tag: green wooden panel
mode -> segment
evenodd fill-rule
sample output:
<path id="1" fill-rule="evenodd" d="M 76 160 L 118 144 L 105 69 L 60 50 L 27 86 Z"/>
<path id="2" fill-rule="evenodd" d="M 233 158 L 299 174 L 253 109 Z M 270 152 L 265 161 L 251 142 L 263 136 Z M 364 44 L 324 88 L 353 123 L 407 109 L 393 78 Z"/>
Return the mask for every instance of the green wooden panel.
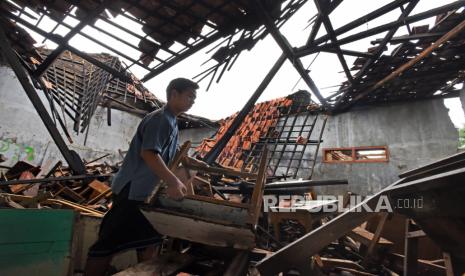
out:
<path id="1" fill-rule="evenodd" d="M 69 268 L 71 257 L 71 249 L 73 229 L 75 217 L 74 211 L 69 210 L 25 209 L 0 209 L 0 275 L 67 275 Z"/>

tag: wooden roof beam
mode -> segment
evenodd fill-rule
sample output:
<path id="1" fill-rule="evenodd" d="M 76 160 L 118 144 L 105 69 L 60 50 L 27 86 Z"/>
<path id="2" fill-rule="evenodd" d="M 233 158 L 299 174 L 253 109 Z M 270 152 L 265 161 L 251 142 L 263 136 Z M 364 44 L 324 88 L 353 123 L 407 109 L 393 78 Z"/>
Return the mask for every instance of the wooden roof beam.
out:
<path id="1" fill-rule="evenodd" d="M 371 93 L 384 85 L 400 75 L 404 72 L 412 67 L 417 63 L 430 55 L 434 50 L 438 48 L 444 43 L 451 39 L 460 33 L 464 31 L 465 27 L 465 19 L 463 21 L 439 39 L 429 47 L 424 50 L 413 59 L 398 68 L 371 87 L 357 95 L 350 103 L 346 104 L 343 108 L 348 108 L 367 95 Z"/>
<path id="2" fill-rule="evenodd" d="M 313 93 L 318 99 L 323 106 L 327 105 L 327 102 L 321 94 L 318 88 L 307 72 L 299 58 L 295 58 L 295 53 L 287 39 L 281 34 L 279 30 L 276 26 L 271 18 L 265 10 L 262 4 L 259 0 L 253 0 L 252 3 L 255 7 L 256 12 L 262 19 L 267 29 L 273 37 L 277 43 L 283 51 L 287 58 L 293 65 L 303 79 L 309 87 Z"/>
<path id="3" fill-rule="evenodd" d="M 354 85 L 359 83 L 361 79 L 365 74 L 368 70 L 381 55 L 384 51 L 384 49 L 389 41 L 390 41 L 400 26 L 397 26 L 388 31 L 388 32 L 378 46 L 373 54 L 374 56 L 366 60 L 361 69 L 355 74 L 356 78 L 351 84 L 349 89 L 344 92 L 339 98 L 335 104 L 334 109 L 338 109 L 337 108 L 349 93 L 352 93 Z M 401 15 L 397 20 L 400 21 L 407 17 L 413 10 L 419 1 L 420 0 L 414 0 L 408 4 L 407 8 L 403 11 Z"/>
<path id="4" fill-rule="evenodd" d="M 351 74 L 346 61 L 344 57 L 340 47 L 338 44 L 337 38 L 328 15 L 328 10 L 327 6 L 320 2 L 322 0 L 314 0 L 315 4 L 317 8 L 321 19 L 330 38 L 330 39 L 336 46 L 335 48 L 337 56 L 340 62 L 348 80 L 351 84 L 353 82 L 353 78 Z"/>

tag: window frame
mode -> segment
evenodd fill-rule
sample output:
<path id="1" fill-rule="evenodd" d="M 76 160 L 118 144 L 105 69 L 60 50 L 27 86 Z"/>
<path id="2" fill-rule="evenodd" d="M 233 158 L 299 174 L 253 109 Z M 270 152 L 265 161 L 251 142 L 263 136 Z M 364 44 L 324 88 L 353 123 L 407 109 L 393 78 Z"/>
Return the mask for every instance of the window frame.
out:
<path id="1" fill-rule="evenodd" d="M 390 156 L 389 151 L 387 146 L 360 146 L 356 147 L 346 147 L 328 148 L 324 148 L 322 149 L 323 159 L 323 163 L 385 163 L 389 162 Z M 356 157 L 356 152 L 360 150 L 370 150 L 374 149 L 385 150 L 386 155 L 385 153 L 386 158 L 382 159 L 371 160 L 367 159 L 361 159 L 357 160 Z M 352 154 L 352 156 L 351 154 L 352 160 L 327 160 L 326 157 L 327 152 L 332 151 L 348 151 L 350 150 Z"/>

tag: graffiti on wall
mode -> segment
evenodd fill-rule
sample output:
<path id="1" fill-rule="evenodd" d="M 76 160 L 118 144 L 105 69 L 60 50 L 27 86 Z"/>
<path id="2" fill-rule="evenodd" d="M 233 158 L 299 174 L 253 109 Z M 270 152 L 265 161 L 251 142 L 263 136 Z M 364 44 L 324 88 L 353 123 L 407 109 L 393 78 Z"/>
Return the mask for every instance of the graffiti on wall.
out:
<path id="1" fill-rule="evenodd" d="M 16 143 L 15 139 L 8 138 L 6 139 L 0 139 L 0 152 L 7 160 L 16 161 L 27 161 L 31 162 L 35 160 L 35 150 L 33 146 L 19 143 Z"/>

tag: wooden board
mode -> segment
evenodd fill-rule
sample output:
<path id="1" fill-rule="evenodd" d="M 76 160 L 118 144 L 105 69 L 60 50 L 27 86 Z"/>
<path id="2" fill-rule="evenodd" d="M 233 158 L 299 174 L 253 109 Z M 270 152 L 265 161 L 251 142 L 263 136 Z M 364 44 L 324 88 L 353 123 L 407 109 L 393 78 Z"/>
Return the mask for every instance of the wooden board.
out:
<path id="1" fill-rule="evenodd" d="M 97 180 L 93 180 L 88 186 L 92 188 L 96 193 L 93 197 L 92 195 L 91 198 L 93 198 L 98 195 L 103 193 L 107 192 L 110 188 L 107 184 Z"/>
<path id="2" fill-rule="evenodd" d="M 76 204 L 76 203 L 61 199 L 48 199 L 43 202 L 46 204 L 58 204 L 63 206 L 67 208 L 75 209 L 76 210 L 87 214 L 91 214 L 99 217 L 103 217 L 104 213 L 87 207 L 82 205 Z"/>
<path id="3" fill-rule="evenodd" d="M 200 201 L 209 202 L 214 204 L 221 205 L 230 206 L 240 208 L 244 208 L 248 209 L 250 206 L 249 204 L 232 201 L 224 200 L 206 196 L 198 195 L 188 195 L 183 199 L 188 199 Z"/>
<path id="4" fill-rule="evenodd" d="M 419 275 L 425 276 L 446 275 L 446 269 L 445 267 L 440 265 L 434 264 L 428 261 L 420 259 L 418 259 L 417 262 Z M 393 253 L 395 254 L 389 254 L 388 256 L 389 266 L 396 270 L 401 271 L 403 270 L 404 255 Z"/>
<path id="5" fill-rule="evenodd" d="M 354 269 L 359 269 L 363 270 L 363 267 L 357 263 L 352 261 L 343 259 L 331 258 L 321 257 L 321 260 L 323 264 L 324 268 L 328 269 L 337 268 L 342 268 L 340 267 Z"/>
<path id="6" fill-rule="evenodd" d="M 357 227 L 350 232 L 349 231 L 348 236 L 354 239 L 354 240 L 363 244 L 366 246 L 368 246 L 372 240 L 374 236 L 374 234 L 360 227 Z M 380 237 L 377 243 L 378 245 L 383 246 L 392 246 L 393 244 L 392 242 L 382 237 Z"/>
<path id="7" fill-rule="evenodd" d="M 218 175 L 236 176 L 237 177 L 255 179 L 258 175 L 253 173 L 242 172 L 226 168 L 208 167 L 200 166 L 192 164 L 186 164 L 187 168 L 204 172 L 211 174 Z"/>
<path id="8" fill-rule="evenodd" d="M 181 201 L 178 201 L 163 197 L 158 197 L 157 206 L 170 210 L 179 212 L 188 215 L 198 216 L 206 219 L 215 220 L 226 221 L 239 226 L 245 226 L 249 217 L 247 208 L 242 208 L 234 206 L 219 204 L 213 202 L 197 200 L 195 199 L 185 198 Z"/>
<path id="9" fill-rule="evenodd" d="M 181 214 L 174 214 L 158 210 L 154 211 L 141 210 L 142 212 L 156 230 L 160 233 L 171 237 L 178 238 L 213 246 L 226 247 L 232 247 L 238 249 L 252 249 L 255 245 L 255 236 L 251 229 L 234 226 L 223 225 L 203 220 L 200 218 L 186 217 Z"/>

